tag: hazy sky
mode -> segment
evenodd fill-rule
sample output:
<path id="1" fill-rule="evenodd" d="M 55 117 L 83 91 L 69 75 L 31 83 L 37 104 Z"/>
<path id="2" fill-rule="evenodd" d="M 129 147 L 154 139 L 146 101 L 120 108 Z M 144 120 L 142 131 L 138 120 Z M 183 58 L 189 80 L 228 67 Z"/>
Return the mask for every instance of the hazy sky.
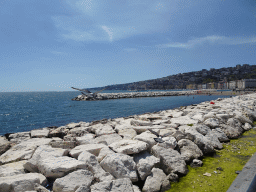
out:
<path id="1" fill-rule="evenodd" d="M 174 74 L 205 69 L 227 67 L 232 67 L 238 64 L 247 64 L 256 65 L 256 0 L 250 0 L 125 0 L 0 0 L 0 91 L 71 91 L 70 87 L 88 88 L 158 78 Z"/>

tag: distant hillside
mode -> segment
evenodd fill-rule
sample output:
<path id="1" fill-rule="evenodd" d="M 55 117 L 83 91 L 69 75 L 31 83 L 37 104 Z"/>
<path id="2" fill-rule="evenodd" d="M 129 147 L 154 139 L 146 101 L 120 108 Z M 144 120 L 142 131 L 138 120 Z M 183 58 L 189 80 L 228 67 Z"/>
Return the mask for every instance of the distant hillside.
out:
<path id="1" fill-rule="evenodd" d="M 203 69 L 200 71 L 194 71 L 186 73 L 181 73 L 160 78 L 156 79 L 152 79 L 143 81 L 121 84 L 112 85 L 108 86 L 107 90 L 139 90 L 162 89 L 186 89 L 186 86 L 192 84 L 202 84 L 214 82 L 218 83 L 219 82 L 226 82 L 235 80 L 248 79 L 256 79 L 256 65 L 242 64 L 244 65 L 239 64 L 234 67 L 223 68 L 217 69 L 212 68 L 209 70 Z M 102 89 L 103 87 L 90 88 L 93 89 Z"/>

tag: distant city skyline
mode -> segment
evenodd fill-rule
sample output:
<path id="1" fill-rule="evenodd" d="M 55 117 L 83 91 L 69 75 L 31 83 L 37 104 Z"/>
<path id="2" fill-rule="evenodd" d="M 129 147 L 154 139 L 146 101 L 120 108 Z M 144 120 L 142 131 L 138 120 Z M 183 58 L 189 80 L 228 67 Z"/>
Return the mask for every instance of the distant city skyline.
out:
<path id="1" fill-rule="evenodd" d="M 87 88 L 134 82 L 164 77 L 176 74 L 213 68 L 218 69 L 224 67 L 234 67 L 238 64 L 245 64 L 256 65 L 256 1 L 224 0 L 209 1 L 197 0 L 171 0 L 153 1 L 141 0 L 137 1 L 133 0 L 104 1 L 100 0 L 53 0 L 35 1 L 31 0 L 17 1 L 2 0 L 0 4 L 0 92 L 33 91 L 72 91 L 71 87 Z"/>

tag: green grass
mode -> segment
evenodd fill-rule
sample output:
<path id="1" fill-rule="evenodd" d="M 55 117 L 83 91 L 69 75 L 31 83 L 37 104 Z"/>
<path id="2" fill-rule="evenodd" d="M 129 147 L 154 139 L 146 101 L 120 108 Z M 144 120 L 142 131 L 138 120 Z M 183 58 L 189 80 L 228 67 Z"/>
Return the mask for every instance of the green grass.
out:
<path id="1" fill-rule="evenodd" d="M 234 171 L 242 170 L 243 167 L 250 158 L 256 151 L 255 142 L 256 144 L 256 129 L 253 129 L 244 133 L 241 138 L 233 140 L 223 145 L 223 149 L 216 152 L 215 156 L 208 156 L 204 157 L 203 162 L 203 166 L 198 168 L 192 168 L 188 165 L 189 172 L 186 176 L 182 177 L 178 183 L 171 183 L 171 189 L 167 192 L 199 192 L 203 191 L 212 192 L 222 192 L 227 191 L 237 175 Z M 202 175 L 207 172 L 207 173 L 212 173 L 210 177 Z M 222 167 L 223 171 L 217 170 L 218 167 Z M 215 170 L 218 173 L 214 173 Z"/>

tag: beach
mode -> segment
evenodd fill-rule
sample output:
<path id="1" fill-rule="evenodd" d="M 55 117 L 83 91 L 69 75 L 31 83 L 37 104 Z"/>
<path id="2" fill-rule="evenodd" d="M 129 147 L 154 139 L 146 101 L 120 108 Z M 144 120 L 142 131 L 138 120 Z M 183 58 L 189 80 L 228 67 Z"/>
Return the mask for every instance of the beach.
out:
<path id="1" fill-rule="evenodd" d="M 143 191 L 166 191 L 170 189 L 173 182 L 177 182 L 179 178 L 186 175 L 189 171 L 188 166 L 201 167 L 204 156 L 212 154 L 223 148 L 223 144 L 240 137 L 242 133 L 253 128 L 256 117 L 255 108 L 256 94 L 246 94 L 214 100 L 168 110 L 125 117 L 88 122 L 70 123 L 64 126 L 56 127 L 47 127 L 40 129 L 9 134 L 0 137 L 0 191 L 66 191 L 86 192 L 118 191 L 136 192 Z"/>

